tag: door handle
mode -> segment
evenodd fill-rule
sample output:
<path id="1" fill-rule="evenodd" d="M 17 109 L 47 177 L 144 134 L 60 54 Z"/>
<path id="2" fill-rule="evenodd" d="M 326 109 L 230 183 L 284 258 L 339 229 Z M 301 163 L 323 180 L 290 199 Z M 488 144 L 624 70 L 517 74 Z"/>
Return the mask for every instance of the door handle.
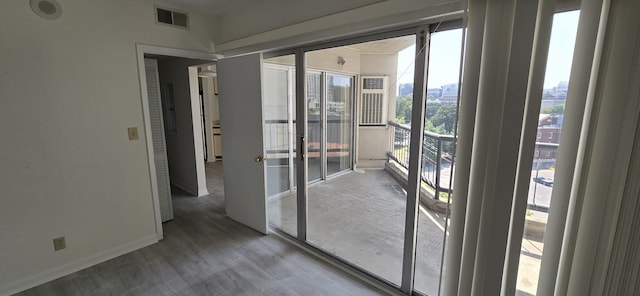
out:
<path id="1" fill-rule="evenodd" d="M 255 157 L 255 162 L 259 162 L 258 163 L 263 161 L 263 156 L 261 155 L 259 155 Z"/>
<path id="2" fill-rule="evenodd" d="M 299 152 L 300 156 L 300 160 L 303 161 L 305 160 L 305 138 L 304 136 L 300 136 L 301 141 L 300 142 L 300 147 Z"/>

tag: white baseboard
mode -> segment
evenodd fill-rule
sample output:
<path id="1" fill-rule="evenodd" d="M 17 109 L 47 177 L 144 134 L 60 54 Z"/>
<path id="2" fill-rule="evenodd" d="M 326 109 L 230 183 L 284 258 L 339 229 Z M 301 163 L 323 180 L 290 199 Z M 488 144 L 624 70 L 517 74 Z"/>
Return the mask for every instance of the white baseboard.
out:
<path id="1" fill-rule="evenodd" d="M 158 242 L 158 235 L 154 235 L 130 242 L 126 244 L 101 252 L 91 256 L 87 257 L 53 268 L 5 285 L 0 287 L 0 295 L 11 295 L 59 278 L 84 269 L 103 262 L 131 252 Z"/>
<path id="2" fill-rule="evenodd" d="M 193 190 L 187 186 L 185 186 L 178 182 L 176 182 L 173 180 L 171 180 L 171 185 L 181 189 L 182 190 L 194 196 L 199 196 L 196 191 Z"/>
<path id="3" fill-rule="evenodd" d="M 210 194 L 209 193 L 207 189 L 205 188 L 200 190 L 199 189 L 198 196 L 199 197 L 205 196 Z"/>

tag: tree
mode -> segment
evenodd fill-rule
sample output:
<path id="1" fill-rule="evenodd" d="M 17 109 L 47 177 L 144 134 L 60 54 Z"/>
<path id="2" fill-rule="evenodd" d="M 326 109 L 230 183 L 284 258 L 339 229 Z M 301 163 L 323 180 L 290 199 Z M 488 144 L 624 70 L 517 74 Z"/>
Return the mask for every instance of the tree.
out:
<path id="1" fill-rule="evenodd" d="M 428 120 L 432 118 L 437 112 L 438 110 L 442 105 L 441 103 L 427 102 L 426 105 L 425 115 L 425 119 Z"/>
<path id="2" fill-rule="evenodd" d="M 435 114 L 431 119 L 434 126 L 438 126 L 443 125 L 447 135 L 448 134 L 451 135 L 455 126 L 456 121 L 456 117 L 457 107 L 455 104 L 444 104 L 439 108 Z"/>
<path id="3" fill-rule="evenodd" d="M 542 109 L 541 113 L 545 114 L 549 114 L 555 117 L 559 116 L 564 114 L 564 110 L 565 106 L 564 104 L 559 104 L 557 105 L 553 105 L 553 106 Z"/>
<path id="4" fill-rule="evenodd" d="M 411 122 L 412 99 L 412 95 L 410 94 L 411 95 L 407 95 L 397 98 L 396 103 L 396 121 L 400 123 L 407 123 Z"/>
<path id="5" fill-rule="evenodd" d="M 427 131 L 439 134 L 446 134 L 446 130 L 444 125 L 442 125 L 434 126 L 434 125 L 431 121 L 427 120 L 426 122 L 425 120 L 425 131 Z"/>

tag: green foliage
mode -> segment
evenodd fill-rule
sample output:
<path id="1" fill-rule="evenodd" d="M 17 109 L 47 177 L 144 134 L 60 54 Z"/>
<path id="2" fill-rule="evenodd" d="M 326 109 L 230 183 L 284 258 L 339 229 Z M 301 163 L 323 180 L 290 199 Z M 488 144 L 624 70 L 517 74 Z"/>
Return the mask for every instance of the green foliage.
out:
<path id="1" fill-rule="evenodd" d="M 412 95 L 410 94 L 397 98 L 396 103 L 396 121 L 399 123 L 407 123 L 411 122 L 411 118 L 412 116 L 411 112 L 412 108 Z"/>
<path id="2" fill-rule="evenodd" d="M 442 134 L 446 134 L 450 135 L 453 134 L 453 130 L 455 126 L 456 120 L 456 116 L 457 106 L 454 104 L 445 104 L 440 106 L 435 115 L 430 119 L 434 126 L 444 126 L 445 131 L 446 132 Z"/>
<path id="3" fill-rule="evenodd" d="M 425 119 L 430 120 L 437 112 L 442 105 L 441 103 L 427 102 L 426 105 L 425 115 Z"/>
<path id="4" fill-rule="evenodd" d="M 430 120 L 426 120 L 425 123 L 425 131 L 433 132 L 439 134 L 446 134 L 446 130 L 444 125 L 434 126 L 434 125 Z"/>
<path id="5" fill-rule="evenodd" d="M 457 106 L 454 104 L 446 104 L 427 102 L 425 110 L 425 130 L 428 131 L 440 134 L 445 134 L 452 135 L 455 126 Z M 412 105 L 412 95 L 405 95 L 407 96 L 398 97 L 396 101 L 396 114 L 395 119 L 397 123 L 407 124 L 411 122 L 412 114 L 411 115 Z"/>
<path id="6" fill-rule="evenodd" d="M 553 116 L 558 116 L 564 114 L 564 110 L 565 106 L 564 104 L 560 104 L 545 108 L 541 110 L 541 113 L 546 114 L 550 114 Z"/>

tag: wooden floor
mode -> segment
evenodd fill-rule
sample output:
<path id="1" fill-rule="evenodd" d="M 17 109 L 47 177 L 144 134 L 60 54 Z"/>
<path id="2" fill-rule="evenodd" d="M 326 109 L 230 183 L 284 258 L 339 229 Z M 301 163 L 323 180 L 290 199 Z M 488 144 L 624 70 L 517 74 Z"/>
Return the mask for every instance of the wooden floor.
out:
<path id="1" fill-rule="evenodd" d="M 174 192 L 174 220 L 163 224 L 165 239 L 158 243 L 61 278 L 23 292 L 17 295 L 382 295 L 380 291 L 310 255 L 273 234 L 265 236 L 227 218 L 224 213 L 221 161 L 207 165 L 208 185 L 211 195 L 198 198 L 190 197 L 183 193 Z"/>

